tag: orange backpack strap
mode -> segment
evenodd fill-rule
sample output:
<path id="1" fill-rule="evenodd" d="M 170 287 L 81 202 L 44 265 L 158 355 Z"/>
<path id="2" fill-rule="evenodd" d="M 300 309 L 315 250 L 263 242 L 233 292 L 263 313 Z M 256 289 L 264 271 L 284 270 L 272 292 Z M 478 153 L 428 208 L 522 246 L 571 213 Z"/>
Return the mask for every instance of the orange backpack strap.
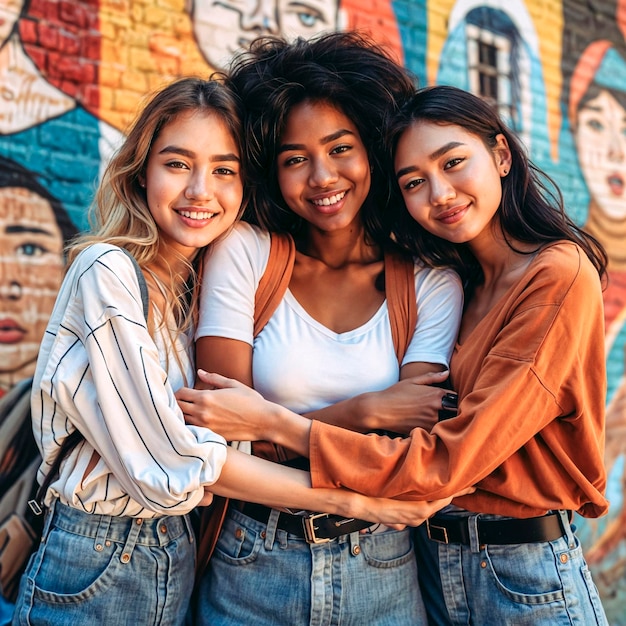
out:
<path id="1" fill-rule="evenodd" d="M 415 288 L 414 264 L 410 259 L 406 258 L 395 252 L 387 252 L 384 257 L 385 263 L 385 291 L 393 341 L 398 361 L 400 365 L 412 338 L 417 321 L 417 312 Z"/>
<path id="2" fill-rule="evenodd" d="M 289 234 L 271 233 L 270 251 L 267 266 L 257 288 L 255 297 L 254 336 L 258 336 L 271 317 L 282 300 L 289 284 L 295 263 L 296 247 L 293 239 Z M 258 441 L 252 443 L 254 456 L 277 462 L 283 462 L 297 455 L 271 442 Z"/>
<path id="3" fill-rule="evenodd" d="M 272 316 L 283 297 L 288 287 L 294 267 L 296 250 L 293 238 L 289 234 L 270 233 L 270 251 L 267 265 L 264 273 L 260 280 L 255 296 L 254 331 L 254 338 L 258 335 Z"/>

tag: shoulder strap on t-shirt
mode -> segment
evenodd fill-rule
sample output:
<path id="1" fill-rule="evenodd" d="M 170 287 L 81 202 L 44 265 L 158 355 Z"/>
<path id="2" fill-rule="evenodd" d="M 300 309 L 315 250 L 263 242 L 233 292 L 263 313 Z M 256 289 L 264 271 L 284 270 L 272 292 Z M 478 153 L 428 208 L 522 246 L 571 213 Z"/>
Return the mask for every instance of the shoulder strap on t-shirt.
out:
<path id="1" fill-rule="evenodd" d="M 289 234 L 270 233 L 270 252 L 266 268 L 260 280 L 255 296 L 254 331 L 254 337 L 258 335 L 267 323 L 283 298 L 289 284 L 295 262 L 296 249 L 294 240 Z"/>
<path id="2" fill-rule="evenodd" d="M 417 320 L 417 312 L 415 292 L 414 265 L 412 261 L 394 252 L 386 252 L 385 257 L 385 289 L 393 341 L 397 357 L 400 364 L 411 340 Z M 287 234 L 271 233 L 269 260 L 259 283 L 255 296 L 254 337 L 258 335 L 270 319 L 283 297 L 289 285 L 295 261 L 295 244 L 293 238 Z"/>
<path id="3" fill-rule="evenodd" d="M 386 252 L 385 257 L 385 291 L 393 340 L 397 358 L 400 365 L 412 338 L 417 321 L 417 312 L 415 286 L 415 274 L 414 263 L 409 259 L 394 252 Z"/>

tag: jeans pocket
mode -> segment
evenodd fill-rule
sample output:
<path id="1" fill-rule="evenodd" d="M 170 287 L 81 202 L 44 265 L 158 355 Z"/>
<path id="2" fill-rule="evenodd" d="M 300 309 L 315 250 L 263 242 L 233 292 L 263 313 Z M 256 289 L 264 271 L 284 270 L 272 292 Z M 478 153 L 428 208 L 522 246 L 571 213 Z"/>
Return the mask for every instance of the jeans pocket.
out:
<path id="1" fill-rule="evenodd" d="M 514 602 L 529 605 L 536 605 L 564 601 L 564 592 L 557 565 L 557 556 L 551 543 L 547 542 L 534 543 L 500 546 L 488 545 L 485 549 L 485 557 L 482 567 L 487 566 L 494 580 L 496 586 L 505 597 Z"/>
<path id="2" fill-rule="evenodd" d="M 217 542 L 213 557 L 221 560 L 233 565 L 245 565 L 255 561 L 263 544 L 263 540 L 259 532 L 245 526 L 232 518 L 227 517 Z"/>
<path id="3" fill-rule="evenodd" d="M 123 567 L 121 560 L 122 546 L 113 542 L 99 551 L 95 551 L 93 538 L 74 534 L 56 527 L 49 534 L 46 541 L 39 549 L 45 551 L 38 567 L 32 567 L 28 574 L 32 581 L 34 598 L 49 604 L 70 604 L 85 601 L 114 587 L 118 576 L 118 568 Z M 80 568 L 75 565 L 80 562 Z"/>
<path id="4" fill-rule="evenodd" d="M 397 567 L 410 562 L 415 559 L 415 555 L 411 530 L 396 531 L 390 530 L 370 535 L 361 535 L 359 541 L 362 553 L 366 562 L 373 567 L 380 568 L 390 568 Z"/>

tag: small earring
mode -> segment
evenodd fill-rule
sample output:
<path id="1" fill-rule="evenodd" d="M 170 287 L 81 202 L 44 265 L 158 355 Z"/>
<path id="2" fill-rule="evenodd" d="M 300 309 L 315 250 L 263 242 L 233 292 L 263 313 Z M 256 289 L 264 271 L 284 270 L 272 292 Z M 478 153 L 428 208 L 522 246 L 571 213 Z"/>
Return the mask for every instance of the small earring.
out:
<path id="1" fill-rule="evenodd" d="M 503 175 L 505 175 L 505 177 L 508 173 L 508 169 L 504 169 L 503 171 Z"/>

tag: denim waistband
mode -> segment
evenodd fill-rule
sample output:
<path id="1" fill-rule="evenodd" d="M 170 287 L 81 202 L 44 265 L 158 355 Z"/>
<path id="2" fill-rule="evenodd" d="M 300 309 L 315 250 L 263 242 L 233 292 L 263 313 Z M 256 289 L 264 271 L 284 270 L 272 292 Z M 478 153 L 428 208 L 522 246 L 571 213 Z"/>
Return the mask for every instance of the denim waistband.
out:
<path id="1" fill-rule="evenodd" d="M 66 505 L 57 500 L 52 503 L 49 513 L 50 517 L 47 527 L 58 527 L 68 532 L 88 537 L 92 537 L 98 541 L 103 543 L 107 541 L 125 543 L 133 530 L 135 544 L 150 546 L 162 546 L 183 535 L 188 535 L 190 541 L 194 541 L 194 537 L 190 522 L 187 515 L 175 516 L 166 516 L 155 518 L 139 518 L 124 516 L 113 516 L 87 513 Z"/>

